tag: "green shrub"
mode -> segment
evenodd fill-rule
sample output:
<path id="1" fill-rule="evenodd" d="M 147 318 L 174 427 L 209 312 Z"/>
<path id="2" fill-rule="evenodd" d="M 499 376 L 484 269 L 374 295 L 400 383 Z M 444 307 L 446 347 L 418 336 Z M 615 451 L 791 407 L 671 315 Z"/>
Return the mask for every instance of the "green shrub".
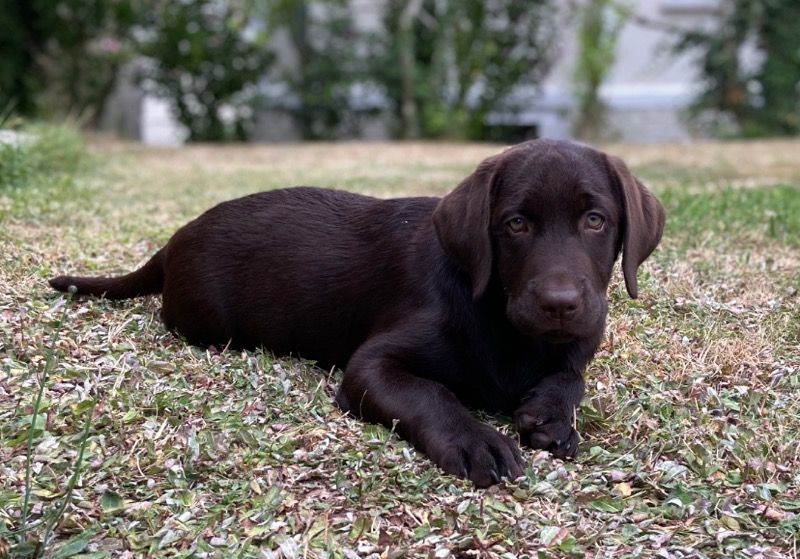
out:
<path id="1" fill-rule="evenodd" d="M 719 7 L 720 17 L 718 26 L 692 30 L 685 33 L 677 48 L 681 51 L 697 53 L 703 82 L 701 91 L 694 103 L 691 112 L 701 125 L 708 125 L 711 132 L 718 136 L 762 137 L 779 135 L 792 136 L 800 134 L 800 29 L 797 22 L 800 17 L 800 4 L 795 0 L 722 0 Z M 746 56 L 748 45 L 752 45 L 758 63 L 752 64 Z"/>
<path id="2" fill-rule="evenodd" d="M 414 2 L 392 0 L 387 3 L 384 20 L 386 31 L 375 37 L 372 59 L 372 77 L 385 92 L 400 127 L 400 137 L 438 137 L 478 140 L 488 138 L 489 113 L 512 114 L 522 108 L 509 96 L 517 86 L 540 84 L 552 62 L 551 46 L 555 37 L 553 21 L 554 5 L 550 0 L 501 0 L 494 2 L 479 0 L 421 0 Z"/>
<path id="3" fill-rule="evenodd" d="M 0 2 L 0 107 L 11 107 L 15 113 L 30 118 L 78 118 L 84 125 L 97 126 L 106 99 L 111 94 L 120 67 L 134 56 L 130 35 L 139 22 L 140 14 L 149 12 L 151 0 L 26 0 L 25 2 Z"/>
<path id="4" fill-rule="evenodd" d="M 176 117 L 187 129 L 189 142 L 215 142 L 245 140 L 247 135 L 245 124 L 251 120 L 258 84 L 272 63 L 274 55 L 266 46 L 267 36 L 250 28 L 250 4 L 242 0 L 234 2 L 217 2 L 213 0 L 196 0 L 192 2 L 165 2 L 156 4 L 145 21 L 146 35 L 139 45 L 139 52 L 150 59 L 151 64 L 145 74 L 152 91 L 170 100 Z"/>
<path id="5" fill-rule="evenodd" d="M 65 179 L 70 180 L 85 167 L 87 160 L 87 153 L 84 141 L 75 128 L 67 125 L 56 125 L 34 124 L 23 127 L 15 133 L 5 131 L 4 137 L 0 142 L 0 192 L 23 189 L 57 183 L 63 183 Z"/>

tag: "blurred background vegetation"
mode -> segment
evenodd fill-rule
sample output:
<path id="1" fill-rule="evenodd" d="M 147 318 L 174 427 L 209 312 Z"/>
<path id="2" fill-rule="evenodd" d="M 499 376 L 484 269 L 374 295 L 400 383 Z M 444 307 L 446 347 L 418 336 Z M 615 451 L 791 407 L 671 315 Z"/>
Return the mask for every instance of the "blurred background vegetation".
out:
<path id="1" fill-rule="evenodd" d="M 800 3 L 796 0 L 724 0 L 728 7 L 723 13 L 723 23 L 712 32 L 693 31 L 685 33 L 678 50 L 697 48 L 703 53 L 702 61 L 703 90 L 691 109 L 695 115 L 710 107 L 718 114 L 715 124 L 722 135 L 731 130 L 744 137 L 755 137 L 777 135 L 797 135 L 800 131 L 800 23 Z M 756 46 L 760 53 L 760 64 L 751 67 L 743 61 L 742 47 L 748 43 Z"/>
<path id="2" fill-rule="evenodd" d="M 173 113 L 187 131 L 187 141 L 231 141 L 248 139 L 255 110 L 277 108 L 291 114 L 305 140 L 345 137 L 358 117 L 383 111 L 391 116 L 391 135 L 398 138 L 440 138 L 482 140 L 509 140 L 487 125 L 490 110 L 514 114 L 514 87 L 539 87 L 553 64 L 557 28 L 553 15 L 563 6 L 552 0 L 384 0 L 380 32 L 360 30 L 354 23 L 354 3 L 343 0 L 188 0 L 0 0 L 0 124 L 18 116 L 36 119 L 72 118 L 86 127 L 96 127 L 123 67 L 135 61 L 134 79 L 143 89 L 169 101 Z M 676 55 L 687 50 L 697 53 L 703 84 L 689 114 L 718 136 L 796 135 L 800 130 L 800 9 L 797 0 L 720 0 L 720 25 L 712 29 L 673 30 L 678 36 Z M 576 110 L 572 129 L 578 138 L 603 139 L 605 107 L 598 92 L 613 65 L 619 33 L 632 14 L 627 4 L 613 0 L 585 0 L 566 3 L 577 33 L 578 53 L 573 78 Z M 281 33 L 288 38 L 293 58 L 291 66 L 280 64 L 274 38 Z M 761 57 L 760 65 L 745 64 L 740 53 L 749 44 Z"/>

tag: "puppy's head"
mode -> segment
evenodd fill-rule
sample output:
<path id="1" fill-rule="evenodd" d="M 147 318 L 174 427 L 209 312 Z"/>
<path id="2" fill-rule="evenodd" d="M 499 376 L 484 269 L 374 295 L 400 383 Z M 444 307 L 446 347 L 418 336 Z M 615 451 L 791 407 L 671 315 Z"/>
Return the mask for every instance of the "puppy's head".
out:
<path id="1" fill-rule="evenodd" d="M 586 147 L 567 142 L 537 140 L 518 145 L 486 160 L 451 193 L 442 199 L 433 216 L 438 237 L 446 252 L 471 278 L 474 299 L 484 295 L 494 275 L 507 296 L 506 315 L 516 329 L 526 335 L 561 342 L 594 335 L 602 329 L 607 310 L 606 292 L 614 263 L 621 250 L 623 257 L 622 267 L 628 293 L 635 298 L 638 293 L 636 273 L 639 266 L 657 246 L 663 230 L 665 213 L 659 202 L 629 171 L 622 161 Z"/>

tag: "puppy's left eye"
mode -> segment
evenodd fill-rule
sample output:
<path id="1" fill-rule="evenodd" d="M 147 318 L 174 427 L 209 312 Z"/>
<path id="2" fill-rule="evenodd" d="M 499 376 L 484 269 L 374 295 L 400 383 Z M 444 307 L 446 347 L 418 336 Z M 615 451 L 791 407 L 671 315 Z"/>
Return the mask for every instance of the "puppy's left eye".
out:
<path id="1" fill-rule="evenodd" d="M 597 231 L 601 230 L 603 227 L 605 222 L 605 218 L 597 212 L 590 212 L 586 217 L 586 226 L 590 229 Z"/>
<path id="2" fill-rule="evenodd" d="M 521 217 L 517 216 L 510 219 L 506 221 L 506 227 L 513 233 L 523 233 L 528 231 L 528 225 L 525 219 Z"/>

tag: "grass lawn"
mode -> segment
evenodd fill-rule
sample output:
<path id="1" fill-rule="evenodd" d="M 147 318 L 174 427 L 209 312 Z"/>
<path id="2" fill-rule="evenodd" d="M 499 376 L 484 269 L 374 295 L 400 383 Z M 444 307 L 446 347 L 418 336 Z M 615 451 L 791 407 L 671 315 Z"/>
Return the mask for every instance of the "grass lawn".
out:
<path id="1" fill-rule="evenodd" d="M 190 347 L 166 331 L 158 319 L 158 297 L 114 303 L 96 299 L 73 301 L 49 290 L 45 280 L 56 273 L 116 273 L 140 266 L 181 224 L 219 201 L 260 190 L 300 184 L 336 187 L 381 196 L 445 193 L 499 146 L 442 144 L 335 144 L 158 149 L 94 140 L 84 166 L 69 161 L 47 166 L 58 146 L 32 171 L 0 172 L 0 555 L 27 556 L 42 551 L 53 557 L 547 557 L 798 557 L 800 516 L 800 142 L 716 143 L 681 146 L 611 146 L 661 198 L 669 217 L 662 245 L 640 271 L 640 300 L 628 300 L 618 272 L 610 290 L 611 312 L 605 343 L 588 372 L 588 392 L 580 412 L 581 451 L 575 462 L 554 461 L 547 453 L 526 451 L 526 477 L 484 491 L 444 474 L 388 430 L 343 416 L 331 402 L 340 373 L 263 353 L 214 352 Z M 505 431 L 508 418 L 488 418 Z"/>

